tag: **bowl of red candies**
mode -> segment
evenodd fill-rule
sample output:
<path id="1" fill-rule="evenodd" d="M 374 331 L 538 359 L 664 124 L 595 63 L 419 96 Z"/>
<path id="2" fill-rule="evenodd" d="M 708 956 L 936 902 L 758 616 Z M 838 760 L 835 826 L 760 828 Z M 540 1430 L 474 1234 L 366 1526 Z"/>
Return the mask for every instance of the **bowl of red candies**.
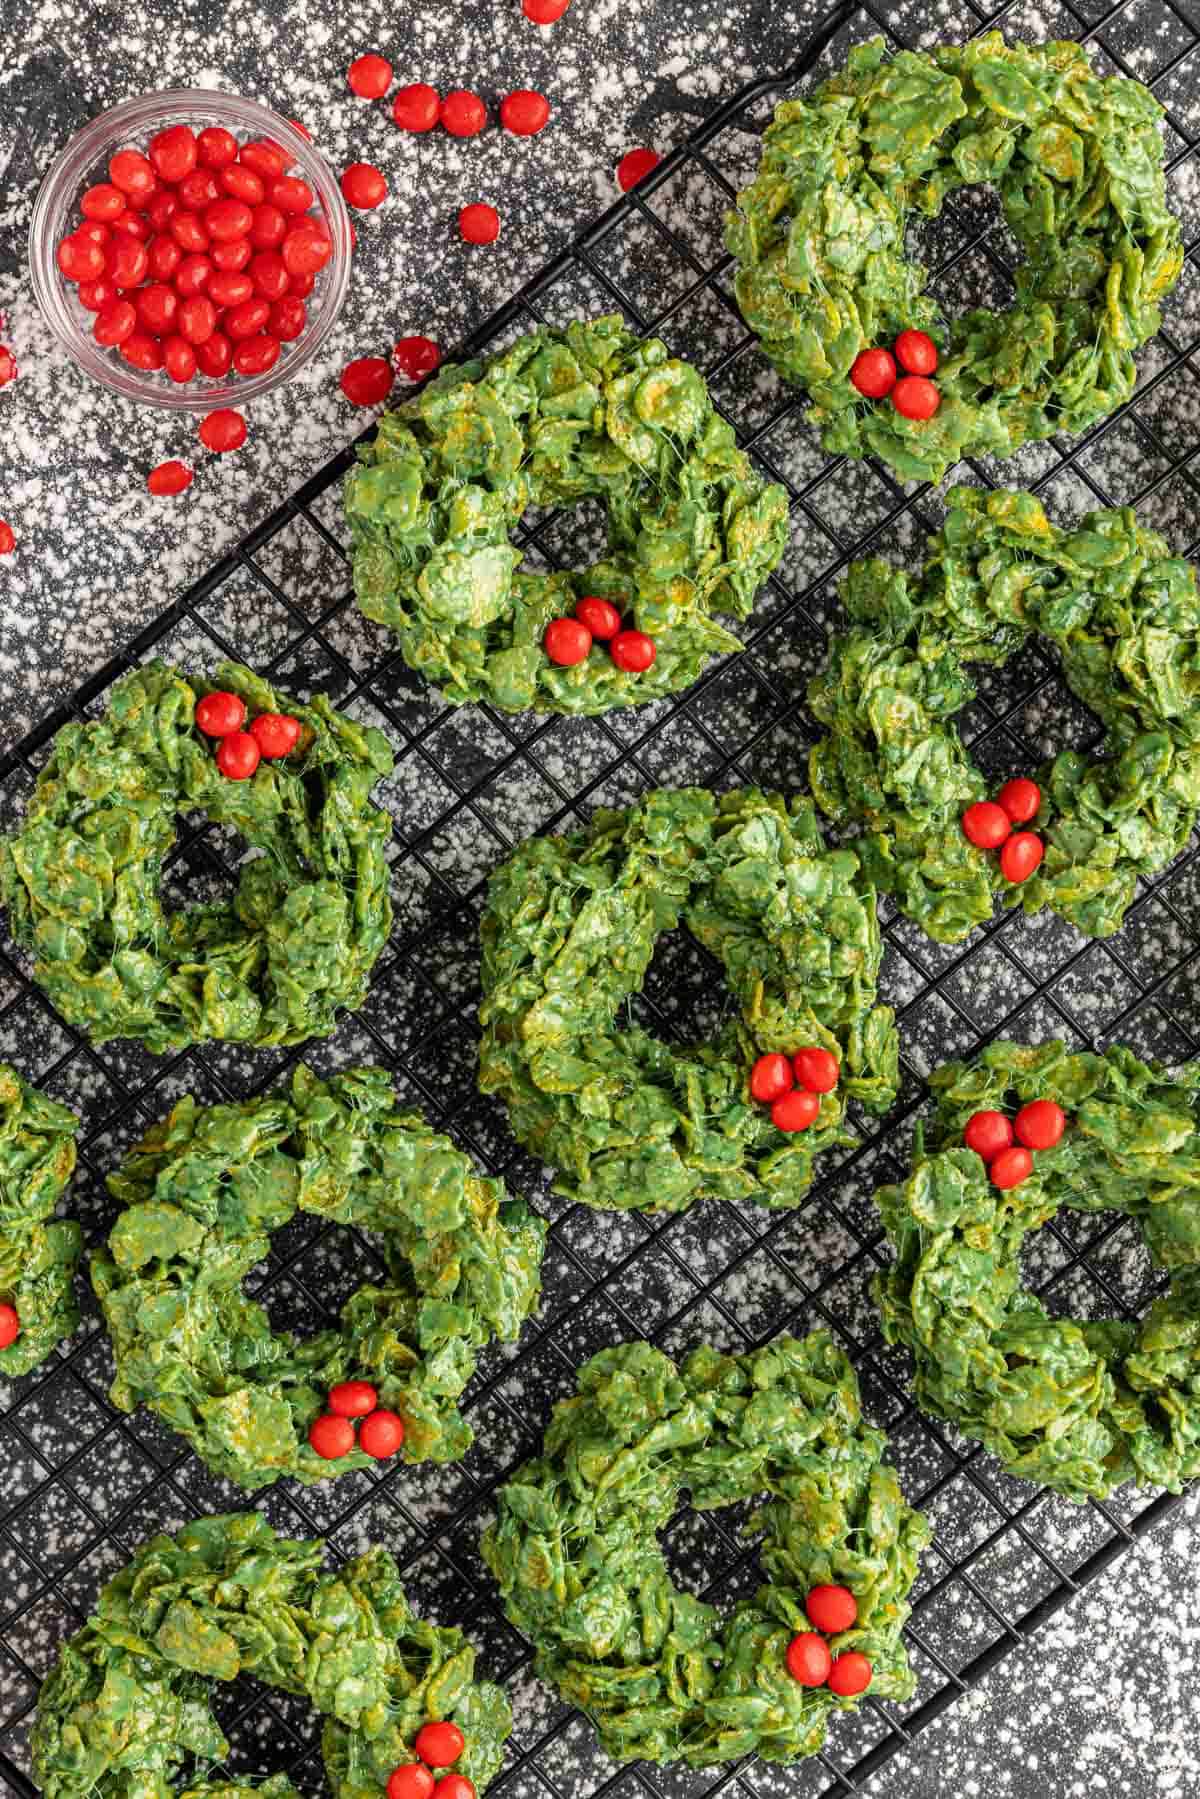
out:
<path id="1" fill-rule="evenodd" d="M 336 176 L 299 126 L 250 101 L 213 91 L 182 89 L 132 99 L 94 118 L 63 149 L 38 191 L 30 231 L 30 267 L 35 294 L 54 335 L 87 374 L 124 397 L 176 410 L 203 411 L 245 403 L 295 374 L 319 349 L 336 321 L 348 288 L 352 229 Z"/>

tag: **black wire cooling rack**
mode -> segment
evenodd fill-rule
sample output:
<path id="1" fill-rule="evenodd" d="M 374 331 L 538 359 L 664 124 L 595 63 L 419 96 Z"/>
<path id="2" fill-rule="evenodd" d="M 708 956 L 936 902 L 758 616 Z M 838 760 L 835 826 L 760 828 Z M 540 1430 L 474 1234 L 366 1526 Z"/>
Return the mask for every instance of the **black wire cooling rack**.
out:
<path id="1" fill-rule="evenodd" d="M 283 1531 L 324 1535 L 335 1558 L 378 1540 L 397 1553 L 417 1608 L 472 1632 L 488 1674 L 509 1682 L 517 1721 L 497 1799 L 694 1798 L 728 1788 L 736 1799 L 862 1794 L 872 1773 L 1177 1503 L 1130 1492 L 1081 1509 L 1011 1479 L 987 1456 L 914 1410 L 904 1359 L 881 1343 L 868 1282 L 885 1254 L 871 1190 L 902 1173 L 926 1070 L 999 1034 L 1100 1046 L 1115 1039 L 1172 1063 L 1200 1048 L 1200 871 L 1194 846 L 1141 893 L 1121 934 L 1100 946 L 1053 919 L 1001 915 L 960 948 L 941 948 L 889 913 L 883 995 L 899 1009 L 906 1084 L 889 1120 L 856 1119 L 859 1146 L 833 1163 L 801 1212 L 778 1215 L 726 1204 L 665 1220 L 595 1214 L 560 1203 L 474 1085 L 478 920 L 487 874 L 526 833 L 570 827 L 657 784 L 798 786 L 813 733 L 804 688 L 821 659 L 839 571 L 869 549 L 915 566 L 941 511 L 938 491 L 900 485 L 881 467 L 828 458 L 749 337 L 733 303 L 720 215 L 753 170 L 770 106 L 814 66 L 839 67 L 850 42 L 881 30 L 897 45 L 897 22 L 862 6 L 839 9 L 793 69 L 743 90 L 491 319 L 463 349 L 495 349 L 537 323 L 614 309 L 698 363 L 755 461 L 790 491 L 793 529 L 787 557 L 761 598 L 744 655 L 719 665 L 681 698 L 598 720 L 543 720 L 442 706 L 353 608 L 338 493 L 353 451 L 342 452 L 0 764 L 0 829 L 16 822 L 52 735 L 67 716 L 96 716 L 115 677 L 153 654 L 201 668 L 226 655 L 248 661 L 297 694 L 326 689 L 341 707 L 384 728 L 398 750 L 396 774 L 377 791 L 393 814 L 394 933 L 363 1011 L 302 1053 L 318 1069 L 381 1061 L 402 1093 L 553 1219 L 542 1309 L 517 1348 L 488 1353 L 467 1396 L 477 1444 L 462 1465 L 359 1473 L 306 1491 L 285 1483 L 247 1502 L 144 1413 L 122 1418 L 106 1402 L 111 1357 L 93 1306 L 78 1335 L 40 1371 L 0 1392 L 0 1773 L 15 1792 L 30 1795 L 28 1737 L 38 1682 L 106 1579 L 147 1535 L 203 1512 L 257 1503 Z M 600 1755 L 589 1727 L 531 1679 L 528 1649 L 503 1620 L 476 1549 L 494 1485 L 535 1446 L 550 1406 L 597 1347 L 644 1333 L 672 1352 L 704 1339 L 735 1348 L 822 1323 L 846 1343 L 910 1496 L 934 1521 L 909 1638 L 920 1689 L 907 1707 L 872 1702 L 834 1725 L 826 1753 L 793 1769 L 618 1770 Z M 113 1220 L 102 1175 L 183 1091 L 212 1102 L 270 1086 L 296 1057 L 213 1045 L 158 1060 L 127 1044 L 94 1049 L 63 1025 L 30 982 L 23 954 L 0 939 L 0 1054 L 83 1115 L 80 1171 L 70 1201 L 94 1244 Z M 959 479 L 1033 486 L 1059 521 L 1103 504 L 1132 503 L 1185 554 L 1200 522 L 1200 381 L 1188 354 L 1200 343 L 1200 288 L 1190 259 L 1132 406 L 1080 441 L 1037 446 L 1005 465 L 964 465 Z M 1173 201 L 1196 245 L 1197 34 L 1182 5 L 1146 0 L 1102 10 L 1076 3 L 970 19 L 1024 36 L 1079 36 L 1101 64 L 1146 79 L 1165 102 Z M 961 723 L 979 761 L 999 776 L 1030 770 L 1055 746 L 1094 744 L 1100 734 L 1040 647 L 986 679 Z M 1157 1291 L 1157 1276 L 1125 1222 L 1071 1213 L 1046 1226 L 1031 1246 L 1026 1275 L 1054 1311 L 1133 1317 Z M 279 1234 L 253 1283 L 279 1327 L 326 1323 L 379 1259 L 368 1239 L 301 1219 Z M 971 192 L 953 199 L 920 245 L 946 303 L 1006 303 L 1016 249 L 987 199 Z M 215 1697 L 233 1747 L 227 1768 L 244 1779 L 285 1767 L 305 1792 L 323 1785 L 314 1719 L 282 1695 L 238 1682 Z M 688 938 L 663 942 L 637 1009 L 655 1031 L 680 1040 L 710 1031 L 722 1001 L 720 975 Z M 754 1589 L 756 1560 L 726 1516 L 682 1514 L 666 1536 L 676 1574 L 721 1603 Z M 180 904 L 230 883 L 241 849 L 226 833 L 183 825 L 166 883 Z M 596 555 L 597 515 L 583 508 L 526 522 L 530 563 L 567 567 Z"/>

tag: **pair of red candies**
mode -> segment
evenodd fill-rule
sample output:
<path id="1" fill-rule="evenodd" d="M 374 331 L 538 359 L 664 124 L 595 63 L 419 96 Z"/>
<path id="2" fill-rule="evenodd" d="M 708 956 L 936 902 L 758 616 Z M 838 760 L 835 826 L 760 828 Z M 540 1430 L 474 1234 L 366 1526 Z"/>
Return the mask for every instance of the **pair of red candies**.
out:
<path id="1" fill-rule="evenodd" d="M 646 672 L 656 661 L 656 647 L 650 635 L 635 629 L 623 629 L 620 613 L 610 601 L 599 596 L 586 596 L 577 602 L 572 617 L 555 617 L 547 625 L 543 640 L 547 655 L 557 666 L 572 667 L 586 661 L 594 641 L 607 642 L 613 663 L 624 672 L 637 673 Z"/>
<path id="2" fill-rule="evenodd" d="M 840 1585 L 820 1585 L 811 1590 L 805 1602 L 805 1611 L 815 1630 L 798 1634 L 790 1640 L 785 1657 L 788 1671 L 797 1682 L 808 1687 L 828 1686 L 838 1697 L 853 1697 L 865 1691 L 871 1682 L 873 1671 L 871 1662 L 860 1651 L 846 1651 L 834 1658 L 826 1639 L 852 1628 L 858 1617 L 856 1598 L 849 1589 Z"/>
<path id="3" fill-rule="evenodd" d="M 220 740 L 215 757 L 219 771 L 229 779 L 244 780 L 252 776 L 262 759 L 284 759 L 296 745 L 301 731 L 300 722 L 290 715 L 271 713 L 259 714 L 245 730 L 247 711 L 245 703 L 236 693 L 219 691 L 203 697 L 196 705 L 194 716 L 197 727 L 206 735 Z"/>
<path id="4" fill-rule="evenodd" d="M 405 1433 L 403 1421 L 397 1413 L 379 1406 L 377 1389 L 369 1382 L 357 1380 L 340 1383 L 331 1388 L 328 1397 L 329 1411 L 315 1418 L 308 1432 L 308 1441 L 315 1453 L 323 1459 L 339 1459 L 357 1446 L 375 1459 L 388 1459 L 402 1446 Z M 454 1799 L 453 1795 L 446 1794 L 442 1799 Z M 356 1432 L 355 1420 L 361 1421 Z"/>
<path id="5" fill-rule="evenodd" d="M 755 1100 L 771 1105 L 771 1119 L 776 1128 L 788 1133 L 807 1130 L 818 1118 L 821 1095 L 831 1092 L 837 1087 L 840 1071 L 838 1059 L 827 1049 L 811 1045 L 788 1055 L 778 1051 L 757 1057 L 750 1074 L 750 1091 Z"/>
<path id="6" fill-rule="evenodd" d="M 1013 828 L 1030 822 L 1036 816 L 1041 804 L 1041 789 L 1030 779 L 1021 777 L 1010 780 L 1002 787 L 995 801 L 980 801 L 967 808 L 961 820 L 964 834 L 975 847 L 1000 850 L 1000 868 L 1004 879 L 1019 885 L 1032 876 L 1043 860 L 1045 849 L 1044 840 L 1035 832 Z"/>
<path id="7" fill-rule="evenodd" d="M 995 1110 L 982 1110 L 973 1114 L 964 1128 L 964 1142 L 987 1164 L 990 1181 L 999 1189 L 1008 1190 L 1027 1180 L 1033 1171 L 1033 1151 L 1050 1150 L 1062 1139 L 1066 1123 L 1065 1113 L 1057 1103 L 1048 1099 L 1038 1099 L 1025 1104 L 1011 1121 L 1005 1113 Z"/>
<path id="8" fill-rule="evenodd" d="M 413 1745 L 419 1760 L 396 1767 L 387 1780 L 387 1799 L 431 1799 L 435 1793 L 439 1799 L 476 1799 L 476 1791 L 472 1782 L 461 1774 L 444 1774 L 438 1780 L 431 1769 L 448 1769 L 463 1752 L 465 1745 L 463 1733 L 449 1720 L 426 1723 L 417 1734 Z"/>
<path id="9" fill-rule="evenodd" d="M 940 394 L 931 377 L 938 367 L 938 352 L 933 340 L 923 331 L 908 329 L 900 333 L 894 344 L 894 354 L 881 347 L 872 347 L 860 353 L 851 367 L 850 382 L 865 398 L 880 399 L 890 396 L 895 410 L 910 421 L 926 421 L 936 413 L 940 404 Z M 906 373 L 898 377 L 897 362 Z"/>

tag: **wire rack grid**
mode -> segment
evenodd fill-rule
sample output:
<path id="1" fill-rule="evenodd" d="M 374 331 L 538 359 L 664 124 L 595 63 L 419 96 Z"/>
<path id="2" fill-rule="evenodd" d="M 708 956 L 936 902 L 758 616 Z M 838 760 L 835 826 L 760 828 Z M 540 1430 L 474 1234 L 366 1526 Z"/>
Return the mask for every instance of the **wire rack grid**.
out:
<path id="1" fill-rule="evenodd" d="M 473 1633 L 485 1672 L 509 1683 L 517 1721 L 496 1799 L 783 1799 L 855 1795 L 898 1749 L 1178 1503 L 1129 1491 L 1080 1509 L 1022 1483 L 912 1405 L 905 1360 L 882 1343 L 868 1284 L 887 1254 L 870 1194 L 900 1175 L 929 1067 L 999 1035 L 1100 1046 L 1116 1039 L 1172 1063 L 1200 1049 L 1200 845 L 1144 887 L 1120 934 L 1100 946 L 1055 919 L 1001 914 L 958 948 L 937 947 L 886 907 L 883 994 L 899 1011 L 905 1086 L 887 1120 L 856 1116 L 857 1147 L 829 1160 L 805 1207 L 782 1216 L 728 1204 L 661 1221 L 564 1206 L 476 1088 L 477 925 L 488 873 L 529 831 L 569 829 L 657 784 L 800 786 L 813 733 L 804 695 L 836 616 L 835 579 L 854 556 L 881 552 L 914 567 L 941 515 L 938 490 L 898 484 L 884 468 L 825 456 L 738 317 L 721 240 L 721 212 L 752 173 L 770 107 L 816 66 L 838 68 L 850 43 L 879 31 L 902 43 L 894 16 L 842 6 L 793 69 L 743 90 L 480 329 L 464 350 L 494 350 L 536 324 L 612 309 L 698 363 L 758 466 L 789 489 L 794 530 L 782 566 L 761 597 L 743 655 L 718 665 L 682 697 L 596 720 L 537 719 L 443 706 L 353 608 L 339 489 L 353 450 L 341 453 L 0 764 L 0 829 L 16 822 L 54 732 L 68 715 L 96 717 L 116 676 L 153 654 L 199 668 L 233 655 L 302 696 L 319 689 L 393 739 L 398 766 L 376 792 L 396 821 L 391 852 L 396 925 L 365 1006 L 326 1041 L 271 1055 L 216 1044 L 158 1060 L 125 1043 L 95 1049 L 64 1026 L 31 983 L 23 953 L 0 938 L 0 1055 L 82 1114 L 80 1171 L 69 1200 L 94 1245 L 113 1222 L 102 1176 L 176 1097 L 240 1098 L 274 1084 L 300 1055 L 319 1070 L 379 1061 L 410 1100 L 552 1219 L 541 1309 L 518 1346 L 486 1353 L 466 1398 L 477 1441 L 464 1463 L 444 1469 L 389 1467 L 304 1490 L 284 1482 L 253 1501 L 289 1534 L 323 1534 L 335 1560 L 377 1540 L 397 1553 L 416 1607 Z M 505 1623 L 476 1549 L 495 1486 L 536 1444 L 553 1400 L 571 1390 L 577 1364 L 604 1344 L 645 1334 L 672 1353 L 704 1340 L 736 1349 L 824 1324 L 847 1345 L 909 1495 L 935 1523 L 908 1637 L 920 1687 L 906 1707 L 872 1702 L 835 1724 L 826 1752 L 787 1771 L 750 1763 L 700 1773 L 607 1763 L 586 1724 L 532 1679 L 528 1648 Z M 246 1503 L 144 1412 L 123 1418 L 109 1404 L 110 1350 L 92 1305 L 78 1334 L 36 1373 L 0 1391 L 0 1780 L 32 1795 L 28 1740 L 37 1685 L 109 1576 L 152 1531 Z M 1086 40 L 1100 65 L 1146 79 L 1164 101 L 1170 179 L 1191 254 L 1132 405 L 1081 440 L 1034 446 L 1003 466 L 972 462 L 952 478 L 1034 487 L 1060 522 L 1102 504 L 1133 503 L 1186 554 L 1200 519 L 1200 334 L 1197 31 L 1175 0 L 1128 0 L 1108 10 L 1078 0 L 1033 12 L 971 13 L 979 28 Z M 1101 734 L 1040 646 L 983 682 L 961 725 L 977 759 L 998 777 L 1027 770 L 1060 745 L 1093 746 Z M 1142 1312 L 1161 1282 L 1125 1221 L 1071 1213 L 1046 1226 L 1029 1248 L 1026 1276 L 1054 1312 L 1130 1317 Z M 279 1328 L 327 1323 L 358 1283 L 382 1272 L 369 1238 L 301 1219 L 279 1233 L 252 1284 Z M 304 1793 L 323 1789 L 315 1719 L 282 1695 L 239 1681 L 214 1696 L 239 1777 L 287 1768 Z M 1006 303 L 1016 251 L 996 210 L 974 192 L 950 202 L 921 245 L 945 302 Z M 719 971 L 679 933 L 661 943 L 636 1012 L 651 1029 L 683 1042 L 712 1030 L 723 1003 Z M 730 1516 L 681 1514 L 665 1537 L 676 1576 L 725 1605 L 756 1586 L 755 1554 Z M 167 898 L 187 904 L 229 886 L 242 849 L 228 834 L 186 819 L 166 875 Z M 524 546 L 531 566 L 569 567 L 598 554 L 599 519 L 589 509 L 526 519 Z"/>

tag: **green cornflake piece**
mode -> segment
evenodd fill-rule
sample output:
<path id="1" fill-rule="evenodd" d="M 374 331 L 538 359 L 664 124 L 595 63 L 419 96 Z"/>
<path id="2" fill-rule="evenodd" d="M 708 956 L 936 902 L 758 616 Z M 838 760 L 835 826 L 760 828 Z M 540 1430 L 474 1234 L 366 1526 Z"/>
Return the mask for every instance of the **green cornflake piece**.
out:
<path id="1" fill-rule="evenodd" d="M 545 1224 L 521 1202 L 507 1200 L 502 1181 L 478 1177 L 468 1156 L 414 1114 L 398 1109 L 387 1070 L 362 1067 L 321 1080 L 301 1063 L 283 1090 L 243 1103 L 201 1107 L 187 1096 L 137 1144 L 107 1186 L 124 1208 L 90 1270 L 112 1340 L 116 1371 L 110 1398 L 124 1412 L 144 1403 L 191 1444 L 210 1469 L 251 1491 L 286 1475 L 307 1484 L 375 1465 L 359 1448 L 334 1461 L 319 1458 L 307 1441 L 308 1426 L 326 1407 L 328 1389 L 346 1379 L 367 1379 L 405 1423 L 404 1461 L 459 1460 L 474 1440 L 457 1403 L 474 1370 L 478 1350 L 494 1338 L 513 1341 L 538 1300 Z M 268 1254 L 271 1236 L 299 1213 L 377 1233 L 387 1272 L 381 1283 L 361 1285 L 342 1308 L 340 1326 L 303 1337 L 272 1331 L 266 1310 L 241 1292 L 243 1279 Z M 164 1624 L 184 1642 L 200 1640 L 182 1619 Z"/>
<path id="2" fill-rule="evenodd" d="M 875 557 L 850 566 L 842 592 L 850 627 L 832 640 L 828 664 L 807 689 L 813 713 L 829 730 L 810 755 L 810 782 L 817 804 L 841 830 L 864 832 L 852 845 L 868 877 L 932 938 L 955 943 L 992 916 L 995 898 L 1033 913 L 1049 907 L 1086 935 L 1106 938 L 1119 929 L 1140 880 L 1161 870 L 1184 848 L 1200 809 L 1200 601 L 1195 570 L 1127 508 L 1092 512 L 1070 530 L 1051 526 L 1036 497 L 1023 491 L 950 489 L 944 526 L 929 542 L 924 568 L 917 578 Z M 1107 726 L 1103 757 L 1063 750 L 1037 772 L 1043 803 L 1032 827 L 1044 840 L 1046 856 L 1034 876 L 1017 887 L 1003 880 L 996 855 L 969 844 L 960 825 L 966 807 L 989 794 L 989 785 L 964 748 L 952 716 L 976 696 L 969 664 L 1002 664 L 1038 633 L 1055 648 L 1068 686 Z"/>
<path id="3" fill-rule="evenodd" d="M 335 711 L 323 695 L 305 704 L 277 691 L 241 664 L 222 664 L 205 680 L 153 660 L 115 683 L 103 719 L 64 725 L 36 782 L 21 829 L 0 840 L 0 891 L 15 939 L 35 957 L 35 978 L 64 1019 L 97 1042 L 132 1037 L 157 1054 L 213 1038 L 260 1046 L 294 1044 L 334 1030 L 338 1008 L 361 1006 L 372 967 L 389 936 L 391 917 L 385 850 L 391 834 L 390 816 L 369 802 L 370 789 L 393 765 L 384 734 Z M 160 889 L 179 813 L 199 813 L 239 834 L 256 854 L 244 860 L 233 897 L 167 911 Z M 197 699 L 219 689 L 242 696 L 250 718 L 267 711 L 290 713 L 302 726 L 297 746 L 286 759 L 261 762 L 252 779 L 229 780 L 217 769 L 214 744 L 193 723 Z"/>
<path id="4" fill-rule="evenodd" d="M 1008 45 L 993 31 L 967 43 L 886 57 L 882 37 L 852 48 L 845 68 L 806 99 L 781 102 L 766 133 L 760 170 L 726 218 L 726 240 L 739 265 L 734 284 L 741 311 L 780 373 L 808 391 L 811 421 L 828 452 L 882 458 L 905 480 L 937 482 L 963 456 L 1008 457 L 1026 442 L 1087 431 L 1131 397 L 1136 379 L 1134 353 L 1160 328 L 1160 303 L 1179 278 L 1183 260 L 1180 224 L 1168 209 L 1163 166 L 1162 107 L 1142 84 L 1123 76 L 1097 76 L 1076 42 Z M 976 308 L 950 320 L 925 287 L 925 270 L 905 257 L 905 230 L 913 216 L 936 217 L 949 193 L 980 182 L 993 185 L 1023 254 L 1013 306 L 1003 314 Z M 911 328 L 928 332 L 938 345 L 940 408 L 927 422 L 903 419 L 889 400 L 865 401 L 848 379 L 855 357 Z"/>
<path id="5" fill-rule="evenodd" d="M 556 1191 L 593 1206 L 612 1210 L 681 1211 L 700 1198 L 750 1200 L 774 1209 L 798 1205 L 812 1183 L 814 1158 L 825 1150 L 855 1143 L 844 1118 L 851 1099 L 879 1113 L 888 1108 L 898 1088 L 898 1051 L 893 1012 L 874 1003 L 882 950 L 874 891 L 853 852 L 825 848 L 808 798 L 687 788 L 654 791 L 625 811 L 598 810 L 587 832 L 527 840 L 491 878 L 483 924 L 480 1089 L 503 1095 L 517 1140 L 556 1171 Z M 733 1005 L 710 1041 L 678 1050 L 619 1013 L 642 986 L 660 934 L 681 925 L 722 964 Z M 818 1121 L 807 1131 L 784 1135 L 748 1091 L 750 1071 L 760 1053 L 827 1047 L 841 1062 L 838 1088 L 822 1098 Z"/>
<path id="6" fill-rule="evenodd" d="M 78 1325 L 79 1315 L 74 1292 L 74 1279 L 83 1239 L 78 1221 L 53 1217 L 77 1164 L 75 1138 L 80 1123 L 75 1114 L 26 1082 L 10 1065 L 0 1063 L 0 1300 L 15 1307 L 21 1328 L 18 1337 L 0 1352 L 0 1377 L 11 1379 L 30 1373 Z"/>
<path id="7" fill-rule="evenodd" d="M 758 588 L 778 564 L 787 540 L 787 493 L 760 480 L 712 403 L 702 376 L 657 339 L 639 339 L 615 315 L 534 331 L 487 360 L 445 366 L 419 396 L 384 416 L 346 483 L 345 506 L 354 541 L 354 581 L 359 608 L 395 634 L 406 662 L 455 704 L 485 700 L 503 710 L 591 714 L 655 699 L 692 685 L 712 657 L 740 650 L 741 642 L 716 616 L 748 617 Z M 602 502 L 608 523 L 604 558 L 575 574 L 525 571 L 511 537 L 529 508 L 569 507 L 590 499 Z M 626 624 L 653 637 L 657 658 L 646 673 L 622 672 L 599 642 L 584 662 L 569 669 L 551 663 L 541 643 L 548 623 L 591 593 L 613 601 Z"/>
<path id="8" fill-rule="evenodd" d="M 467 1740 L 456 1766 L 482 1793 L 499 1771 L 511 1725 L 510 1705 L 498 1687 L 474 1679 L 474 1649 L 458 1629 L 436 1627 L 411 1613 L 391 1553 L 373 1546 L 333 1573 L 321 1571 L 322 1541 L 281 1538 L 259 1513 L 247 1512 L 205 1517 L 174 1534 L 153 1536 L 103 1589 L 94 1615 L 67 1641 L 40 1691 L 32 1737 L 33 1775 L 46 1799 L 195 1799 L 297 1799 L 290 1781 L 279 1773 L 260 1783 L 182 1777 L 185 1766 L 222 1761 L 230 1747 L 209 1704 L 211 1681 L 248 1677 L 308 1701 L 325 1717 L 321 1751 L 334 1799 L 377 1799 L 395 1766 L 414 1761 L 416 1733 L 430 1720 L 452 1719 Z M 189 1629 L 175 1633 L 171 1619 L 187 1619 Z"/>
<path id="9" fill-rule="evenodd" d="M 1117 1045 L 1100 1054 L 1071 1051 L 1060 1041 L 1035 1046 L 992 1042 L 973 1063 L 949 1062 L 929 1076 L 937 1107 L 927 1138 L 918 1131 L 910 1178 L 875 1194 L 896 1258 L 874 1284 L 887 1340 L 907 1346 L 915 1359 L 915 1396 L 921 1406 L 984 1445 L 1011 1474 L 1048 1486 L 1076 1501 L 1103 1497 L 1127 1481 L 1177 1492 L 1200 1466 L 1200 1063 L 1173 1074 Z M 1024 1238 L 1062 1209 L 1123 1213 L 1137 1221 L 1152 1259 L 1171 1274 L 1171 1287 L 1138 1322 L 1084 1321 L 1049 1315 L 1039 1298 L 1021 1286 L 1019 1260 Z M 1014 1111 L 1034 1099 L 1054 1099 L 1068 1115 L 1065 1133 L 1055 1148 L 1036 1152 L 1032 1177 L 1005 1192 L 991 1185 L 981 1158 L 963 1146 L 963 1127 L 976 1110 Z"/>
<path id="10" fill-rule="evenodd" d="M 536 1672 L 594 1721 L 604 1751 L 617 1762 L 639 1759 L 704 1767 L 756 1754 L 767 1762 L 793 1762 L 820 1750 L 831 1713 L 857 1708 L 858 1702 L 800 1685 L 787 1670 L 784 1653 L 793 1634 L 811 1630 L 803 1606 L 812 1586 L 845 1584 L 857 1599 L 857 1623 L 829 1641 L 834 1654 L 856 1649 L 872 1663 L 871 1697 L 904 1701 L 915 1689 L 902 1636 L 920 1552 L 932 1538 L 926 1519 L 908 1506 L 885 1456 L 885 1436 L 863 1421 L 855 1371 L 828 1334 L 819 1331 L 801 1341 L 785 1336 L 742 1356 L 699 1347 L 679 1367 L 646 1342 L 630 1342 L 602 1351 L 581 1368 L 577 1396 L 557 1404 L 539 1457 L 522 1466 L 496 1496 L 498 1520 L 483 1536 L 482 1554 L 500 1587 L 509 1619 L 534 1644 Z M 716 1608 L 675 1587 L 654 1534 L 668 1525 L 685 1490 L 698 1511 L 754 1501 L 741 1532 L 764 1539 L 758 1556 L 765 1583 L 723 1620 Z"/>

